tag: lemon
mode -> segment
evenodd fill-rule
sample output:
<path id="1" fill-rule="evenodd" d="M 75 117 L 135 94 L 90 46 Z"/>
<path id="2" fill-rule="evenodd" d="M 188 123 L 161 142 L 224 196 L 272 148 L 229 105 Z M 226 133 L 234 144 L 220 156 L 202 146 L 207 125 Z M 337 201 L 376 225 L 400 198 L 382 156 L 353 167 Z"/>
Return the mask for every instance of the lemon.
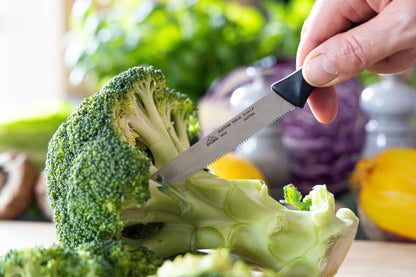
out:
<path id="1" fill-rule="evenodd" d="M 229 180 L 248 179 L 258 179 L 262 180 L 266 183 L 266 180 L 264 176 L 257 166 L 248 160 L 243 158 L 239 156 L 234 153 L 230 153 L 215 162 L 208 167 L 213 171 L 215 175 Z"/>

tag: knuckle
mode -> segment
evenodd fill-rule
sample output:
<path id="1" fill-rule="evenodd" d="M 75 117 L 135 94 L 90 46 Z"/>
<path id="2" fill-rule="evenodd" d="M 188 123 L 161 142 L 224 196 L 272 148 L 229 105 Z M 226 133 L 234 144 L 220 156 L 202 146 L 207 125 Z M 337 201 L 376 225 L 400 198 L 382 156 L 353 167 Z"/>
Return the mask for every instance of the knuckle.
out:
<path id="1" fill-rule="evenodd" d="M 364 69 L 370 65 L 370 61 L 371 59 L 368 52 L 362 45 L 360 41 L 355 35 L 351 34 L 350 36 L 346 37 L 344 42 L 342 46 L 342 53 L 348 61 L 349 64 L 356 69 L 364 70 Z"/>

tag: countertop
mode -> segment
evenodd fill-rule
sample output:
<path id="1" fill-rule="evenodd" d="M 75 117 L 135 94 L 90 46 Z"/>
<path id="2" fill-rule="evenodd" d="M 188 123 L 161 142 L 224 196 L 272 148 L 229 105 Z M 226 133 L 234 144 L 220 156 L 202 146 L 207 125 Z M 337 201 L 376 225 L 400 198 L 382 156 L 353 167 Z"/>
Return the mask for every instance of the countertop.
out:
<path id="1" fill-rule="evenodd" d="M 402 243 L 384 242 L 360 240 L 355 240 L 336 277 L 368 276 L 387 277 L 416 277 L 416 243 Z M 12 248 L 16 248 L 31 247 L 35 245 L 50 245 L 56 241 L 54 224 L 45 222 L 9 221 L 0 221 L 0 255 L 2 255 Z"/>

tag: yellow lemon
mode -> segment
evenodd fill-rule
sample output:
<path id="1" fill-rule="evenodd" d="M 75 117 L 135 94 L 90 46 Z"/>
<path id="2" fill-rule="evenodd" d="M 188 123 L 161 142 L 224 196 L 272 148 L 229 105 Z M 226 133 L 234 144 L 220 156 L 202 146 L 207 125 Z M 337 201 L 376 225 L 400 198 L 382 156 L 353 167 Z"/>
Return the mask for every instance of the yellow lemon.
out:
<path id="1" fill-rule="evenodd" d="M 229 180 L 246 179 L 259 179 L 265 182 L 267 181 L 261 171 L 251 162 L 233 153 L 229 153 L 209 166 L 209 168 L 213 171 L 215 175 Z"/>

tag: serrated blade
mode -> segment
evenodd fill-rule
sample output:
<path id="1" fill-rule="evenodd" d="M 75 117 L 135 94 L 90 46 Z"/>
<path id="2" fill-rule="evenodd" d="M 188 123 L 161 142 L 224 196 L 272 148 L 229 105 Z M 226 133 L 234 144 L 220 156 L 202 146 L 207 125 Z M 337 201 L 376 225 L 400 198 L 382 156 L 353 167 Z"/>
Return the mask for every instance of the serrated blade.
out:
<path id="1" fill-rule="evenodd" d="M 253 104 L 238 114 L 218 128 L 200 140 L 192 146 L 160 168 L 151 178 L 156 181 L 158 176 L 162 175 L 165 181 L 171 184 L 175 184 L 202 169 L 234 149 L 240 144 L 247 140 L 265 127 L 271 124 L 296 107 L 303 107 L 309 95 L 314 88 L 304 81 L 300 69 L 284 79 L 272 85 L 272 90 Z"/>
<path id="2" fill-rule="evenodd" d="M 235 147 L 243 142 L 265 127 L 285 114 L 295 108 L 295 106 L 286 101 L 273 92 L 269 93 L 250 106 L 202 139 L 169 162 L 156 172 L 154 176 L 162 175 L 167 182 L 174 184 L 182 180 L 205 167 L 222 156 L 232 151 Z"/>

